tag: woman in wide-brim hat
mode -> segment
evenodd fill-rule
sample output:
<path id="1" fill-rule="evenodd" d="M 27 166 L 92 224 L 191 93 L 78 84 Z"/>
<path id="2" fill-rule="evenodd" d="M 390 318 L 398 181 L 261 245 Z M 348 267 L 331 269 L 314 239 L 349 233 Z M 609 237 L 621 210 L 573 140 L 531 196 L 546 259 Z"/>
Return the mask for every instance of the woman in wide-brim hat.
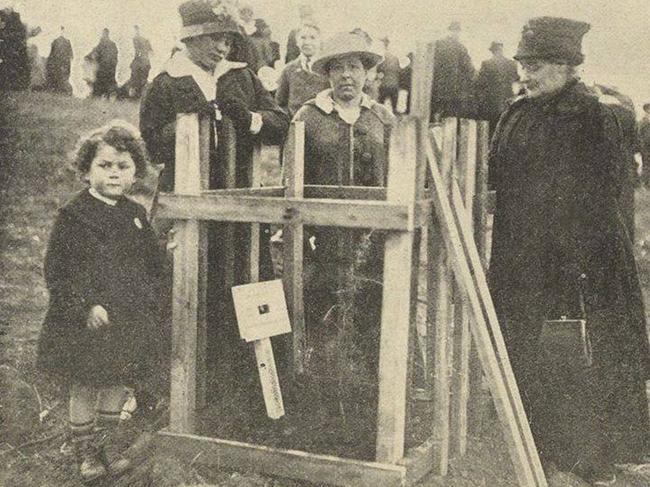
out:
<path id="1" fill-rule="evenodd" d="M 313 245 L 306 249 L 305 302 L 306 323 L 310 345 L 314 350 L 311 365 L 325 377 L 333 377 L 350 367 L 366 370 L 353 379 L 346 377 L 345 381 L 361 379 L 372 385 L 376 377 L 382 289 L 382 268 L 383 239 L 375 233 L 367 231 L 308 227 L 306 231 Z M 353 33 L 341 33 L 324 42 L 322 51 L 312 67 L 326 78 L 330 86 L 300 108 L 293 119 L 305 123 L 305 184 L 345 186 L 383 186 L 385 182 L 388 137 L 394 118 L 387 108 L 369 98 L 362 90 L 369 70 L 382 60 L 382 56 L 371 50 L 365 38 Z M 341 355 L 329 356 L 332 350 L 358 352 L 355 364 L 340 363 Z M 324 372 L 332 360 L 336 363 L 337 370 Z"/>

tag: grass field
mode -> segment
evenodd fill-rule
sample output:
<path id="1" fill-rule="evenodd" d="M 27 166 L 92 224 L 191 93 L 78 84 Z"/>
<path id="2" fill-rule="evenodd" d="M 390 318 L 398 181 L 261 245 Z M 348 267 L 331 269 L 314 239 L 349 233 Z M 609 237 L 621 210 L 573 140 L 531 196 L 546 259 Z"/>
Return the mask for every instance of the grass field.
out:
<path id="1" fill-rule="evenodd" d="M 55 212 L 68 196 L 82 186 L 68 166 L 69 154 L 81 134 L 117 117 L 137 124 L 137 105 L 129 102 L 117 103 L 99 100 L 81 100 L 50 95 L 24 93 L 9 96 L 0 108 L 4 126 L 0 125 L 0 164 L 0 343 L 0 486 L 13 487 L 78 487 L 71 458 L 60 453 L 65 426 L 66 408 L 64 392 L 40 376 L 34 368 L 35 346 L 47 302 L 47 295 L 42 276 L 42 259 Z M 512 487 L 516 485 L 495 418 L 488 408 L 474 411 L 474 430 L 466 461 L 454 463 L 450 478 L 443 480 L 432 478 L 425 480 L 423 486 L 470 487 Z M 157 487 L 206 484 L 229 486 L 296 486 L 296 482 L 280 479 L 269 479 L 248 473 L 208 472 L 195 465 L 189 466 L 170 461 L 152 468 L 150 485 Z M 650 288 L 650 194 L 647 190 L 638 190 L 638 260 L 647 301 Z M 155 427 L 151 422 L 134 423 L 134 428 L 149 430 Z M 268 178 L 277 178 L 277 168 L 267 171 Z M 41 423 L 38 415 L 41 410 L 49 411 Z"/>

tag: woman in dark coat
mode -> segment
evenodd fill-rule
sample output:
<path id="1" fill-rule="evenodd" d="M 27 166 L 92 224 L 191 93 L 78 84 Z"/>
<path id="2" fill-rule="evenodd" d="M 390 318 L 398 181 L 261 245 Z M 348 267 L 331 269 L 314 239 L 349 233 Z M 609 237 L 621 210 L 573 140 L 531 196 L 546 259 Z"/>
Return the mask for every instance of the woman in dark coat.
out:
<path id="1" fill-rule="evenodd" d="M 618 120 L 611 108 L 600 103 L 575 77 L 574 66 L 581 63 L 580 42 L 589 25 L 565 19 L 543 18 L 529 21 L 518 52 L 526 95 L 513 103 L 499 121 L 489 161 L 495 172 L 496 206 L 490 274 L 491 290 L 505 337 L 509 355 L 541 459 L 593 481 L 613 480 L 612 464 L 638 462 L 648 450 L 648 406 L 644 388 L 650 367 L 644 308 L 632 248 L 618 202 L 625 175 L 625 145 Z M 544 348 L 540 339 L 545 321 L 563 318 L 584 318 L 591 341 L 593 365 L 580 364 L 579 350 L 555 363 L 542 358 L 558 351 Z M 552 43 L 562 32 L 562 43 Z"/>
<path id="2" fill-rule="evenodd" d="M 314 70 L 328 79 L 331 88 L 321 92 L 312 100 L 306 102 L 296 114 L 294 120 L 305 122 L 305 183 L 313 185 L 352 186 L 385 186 L 388 141 L 394 118 L 388 109 L 372 100 L 362 92 L 367 76 L 367 71 L 381 61 L 381 55 L 370 51 L 364 38 L 354 33 L 342 33 L 327 41 L 320 55 L 314 63 Z M 383 240 L 379 234 L 364 230 L 356 231 L 319 227 L 305 229 L 313 245 L 306 252 L 305 304 L 307 331 L 316 356 L 325 363 L 329 357 L 322 355 L 335 350 L 339 355 L 337 360 L 350 358 L 352 367 L 360 365 L 367 369 L 353 378 L 344 379 L 373 381 L 377 373 L 378 342 L 381 314 L 383 258 Z M 355 360 L 353 355 L 345 357 L 345 350 L 354 352 L 356 348 L 362 355 Z M 339 372 L 347 373 L 346 363 L 338 363 Z"/>
<path id="3" fill-rule="evenodd" d="M 181 113 L 198 113 L 209 118 L 211 124 L 210 137 L 210 167 L 209 188 L 214 189 L 226 187 L 226 164 L 230 148 L 234 144 L 236 156 L 236 187 L 249 187 L 254 148 L 261 142 L 278 146 L 288 133 L 289 117 L 278 106 L 246 63 L 230 60 L 240 55 L 243 42 L 239 27 L 232 17 L 218 11 L 214 4 L 199 0 L 190 0 L 178 7 L 183 23 L 183 41 L 186 47 L 173 55 L 145 92 L 140 109 L 140 128 L 153 162 L 163 167 L 159 189 L 173 192 L 175 173 L 175 117 Z M 226 289 L 223 244 L 224 224 L 213 224 L 209 236 L 208 309 L 210 326 L 208 339 L 210 359 L 228 368 L 234 363 L 242 367 L 255 366 L 251 348 L 240 339 L 235 321 L 230 289 Z M 267 231 L 261 231 L 260 276 L 262 280 L 272 277 L 269 237 Z M 245 252 L 240 252 L 235 259 L 235 284 L 241 284 L 246 274 Z M 236 226 L 235 245 L 237 249 L 246 248 L 249 234 L 247 225 Z M 256 380 L 255 371 L 246 369 L 246 374 L 239 368 L 229 376 L 238 380 L 244 374 L 248 380 Z"/>

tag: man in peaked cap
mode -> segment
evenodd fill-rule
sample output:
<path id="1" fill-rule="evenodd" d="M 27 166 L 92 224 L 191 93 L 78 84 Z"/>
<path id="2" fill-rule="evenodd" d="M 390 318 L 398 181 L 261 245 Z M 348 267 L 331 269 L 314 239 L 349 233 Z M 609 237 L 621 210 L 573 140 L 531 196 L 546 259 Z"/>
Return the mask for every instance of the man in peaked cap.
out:
<path id="1" fill-rule="evenodd" d="M 253 152 L 258 142 L 275 145 L 282 143 L 289 129 L 289 116 L 281 110 L 255 74 L 246 63 L 232 60 L 243 43 L 243 37 L 239 26 L 222 3 L 197 0 L 190 0 L 178 7 L 182 20 L 181 40 L 185 46 L 170 58 L 145 92 L 140 109 L 140 128 L 153 162 L 163 167 L 159 187 L 164 191 L 173 191 L 175 175 L 175 117 L 181 113 L 198 113 L 210 120 L 210 167 L 209 188 L 224 188 L 226 184 L 226 168 L 234 148 L 236 187 L 249 187 Z M 211 324 L 208 340 L 212 358 L 240 357 L 240 362 L 245 363 L 249 357 L 241 342 L 232 315 L 230 292 L 225 286 L 223 269 L 225 264 L 223 253 L 218 251 L 223 245 L 223 225 L 214 225 L 209 230 L 208 267 L 208 294 L 211 298 L 208 308 Z M 272 274 L 268 236 L 260 231 L 262 260 L 260 268 L 261 279 L 269 278 Z M 247 228 L 237 227 L 235 248 L 245 248 L 248 241 Z M 244 251 L 235 261 L 236 285 L 244 274 Z"/>
<path id="2" fill-rule="evenodd" d="M 547 472 L 552 464 L 561 471 L 570 471 L 595 485 L 612 485 L 616 479 L 615 463 L 640 463 L 648 450 L 648 407 L 644 385 L 650 371 L 650 356 L 643 302 L 630 239 L 620 213 L 619 196 L 625 176 L 625 145 L 620 126 L 611 107 L 600 102 L 579 80 L 575 68 L 583 62 L 582 39 L 590 27 L 587 23 L 562 18 L 544 17 L 530 20 L 524 28 L 515 58 L 521 65 L 521 81 L 526 94 L 514 101 L 499 121 L 489 154 L 497 194 L 490 273 L 490 286 L 512 364 L 534 439 Z M 586 334 L 574 332 L 563 318 L 586 320 Z M 566 338 L 549 347 L 547 337 L 561 334 Z M 574 347 L 567 353 L 558 353 L 559 345 Z"/>

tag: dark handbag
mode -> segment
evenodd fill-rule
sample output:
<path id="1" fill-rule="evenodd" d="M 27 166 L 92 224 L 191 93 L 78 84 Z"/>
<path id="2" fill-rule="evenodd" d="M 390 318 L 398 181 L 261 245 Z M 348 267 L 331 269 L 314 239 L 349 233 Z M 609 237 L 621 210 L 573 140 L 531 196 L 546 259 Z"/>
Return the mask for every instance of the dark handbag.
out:
<path id="1" fill-rule="evenodd" d="M 584 274 L 580 276 L 579 295 L 582 318 L 573 319 L 563 316 L 559 319 L 553 320 L 544 320 L 539 339 L 539 350 L 545 363 L 550 365 L 563 366 L 589 367 L 593 364 L 592 349 L 587 324 L 583 293 L 584 281 L 586 277 Z"/>

